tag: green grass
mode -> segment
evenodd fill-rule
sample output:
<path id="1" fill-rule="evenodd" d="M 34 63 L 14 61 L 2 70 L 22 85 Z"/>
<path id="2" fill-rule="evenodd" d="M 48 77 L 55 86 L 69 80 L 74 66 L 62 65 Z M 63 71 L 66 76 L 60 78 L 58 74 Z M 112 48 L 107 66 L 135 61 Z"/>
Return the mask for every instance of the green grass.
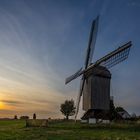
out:
<path id="1" fill-rule="evenodd" d="M 49 123 L 49 127 L 47 128 L 39 128 L 32 127 L 26 128 L 25 125 L 25 121 L 21 120 L 0 120 L 0 140 L 140 140 L 140 124 L 116 124 L 100 125 L 91 125 L 71 122 L 53 122 Z"/>

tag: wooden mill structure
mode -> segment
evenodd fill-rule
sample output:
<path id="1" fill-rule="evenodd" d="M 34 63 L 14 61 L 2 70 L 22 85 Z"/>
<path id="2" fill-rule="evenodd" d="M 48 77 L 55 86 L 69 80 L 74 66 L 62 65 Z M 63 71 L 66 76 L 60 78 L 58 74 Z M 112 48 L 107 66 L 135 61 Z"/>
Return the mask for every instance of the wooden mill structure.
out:
<path id="1" fill-rule="evenodd" d="M 83 95 L 83 110 L 85 110 L 85 115 L 81 118 L 86 118 L 87 119 L 93 117 L 98 117 L 102 119 L 104 115 L 101 115 L 109 111 L 110 103 L 110 86 L 111 74 L 109 70 L 112 67 L 128 58 L 129 52 L 132 45 L 131 41 L 128 42 L 119 47 L 115 50 L 109 53 L 95 62 L 93 63 L 92 64 L 92 59 L 94 51 L 96 40 L 98 29 L 99 20 L 99 16 L 97 16 L 95 20 L 93 20 L 92 24 L 91 29 L 88 46 L 87 49 L 87 53 L 84 67 L 80 69 L 74 74 L 66 79 L 65 84 L 69 83 L 70 82 L 80 76 L 82 76 L 81 80 L 79 93 L 78 95 L 76 109 L 76 113 L 75 118 L 76 118 L 78 113 L 80 100 L 81 100 L 81 96 Z"/>

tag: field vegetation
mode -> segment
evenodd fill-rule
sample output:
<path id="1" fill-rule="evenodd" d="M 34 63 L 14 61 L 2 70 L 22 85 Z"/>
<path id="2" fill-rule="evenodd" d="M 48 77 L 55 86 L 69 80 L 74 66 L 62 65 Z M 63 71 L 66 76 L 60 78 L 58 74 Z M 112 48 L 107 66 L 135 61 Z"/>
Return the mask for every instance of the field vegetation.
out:
<path id="1" fill-rule="evenodd" d="M 120 123 L 102 124 L 91 124 L 93 125 L 86 124 L 82 124 L 79 122 L 76 123 L 72 121 L 53 121 L 49 122 L 48 127 L 26 127 L 26 125 L 25 120 L 0 120 L 0 140 L 140 140 L 140 124 L 134 123 Z"/>

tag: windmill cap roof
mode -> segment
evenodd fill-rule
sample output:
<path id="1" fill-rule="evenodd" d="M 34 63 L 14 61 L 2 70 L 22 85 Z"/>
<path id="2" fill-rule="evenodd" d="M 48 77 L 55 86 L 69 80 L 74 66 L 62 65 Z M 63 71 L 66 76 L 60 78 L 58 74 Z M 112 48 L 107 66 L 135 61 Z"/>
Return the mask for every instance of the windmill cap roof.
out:
<path id="1" fill-rule="evenodd" d="M 109 70 L 105 67 L 100 65 L 97 66 L 87 72 L 85 75 L 87 77 L 91 75 L 99 76 L 109 78 L 111 78 L 111 74 Z"/>

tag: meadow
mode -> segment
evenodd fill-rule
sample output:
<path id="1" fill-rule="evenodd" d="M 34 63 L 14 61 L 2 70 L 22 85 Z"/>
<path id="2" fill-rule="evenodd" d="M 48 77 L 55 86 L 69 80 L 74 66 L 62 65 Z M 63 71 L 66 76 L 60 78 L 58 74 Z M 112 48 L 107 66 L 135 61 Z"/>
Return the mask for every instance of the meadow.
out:
<path id="1" fill-rule="evenodd" d="M 69 122 L 63 121 L 49 122 L 48 127 L 26 127 L 26 124 L 24 120 L 0 120 L 0 140 L 140 140 L 140 124 L 130 123 L 113 123 L 104 125 L 102 124 L 94 124 L 90 125 L 86 124 L 82 124 L 79 122 L 75 123 L 70 121 Z"/>

